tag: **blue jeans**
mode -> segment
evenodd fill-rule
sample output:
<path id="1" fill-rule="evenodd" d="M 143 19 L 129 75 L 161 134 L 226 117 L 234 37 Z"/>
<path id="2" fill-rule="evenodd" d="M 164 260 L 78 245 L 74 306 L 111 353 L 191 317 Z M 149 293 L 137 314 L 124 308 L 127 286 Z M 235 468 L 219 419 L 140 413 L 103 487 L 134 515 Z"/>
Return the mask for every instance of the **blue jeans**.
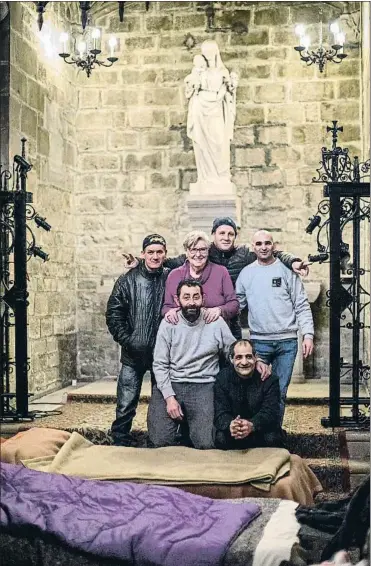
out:
<path id="1" fill-rule="evenodd" d="M 287 339 L 274 341 L 268 340 L 252 340 L 258 357 L 260 357 L 266 364 L 272 364 L 272 374 L 279 379 L 280 392 L 281 396 L 280 401 L 280 407 L 281 425 L 282 425 L 285 409 L 285 403 L 288 387 L 289 386 L 298 349 L 297 338 L 293 339 Z"/>
<path id="2" fill-rule="evenodd" d="M 115 445 L 127 445 L 131 443 L 130 434 L 132 423 L 136 413 L 137 406 L 139 401 L 143 378 L 147 370 L 150 368 L 152 384 L 154 381 L 154 376 L 150 364 L 144 363 L 133 367 L 123 364 L 120 371 L 117 382 L 117 397 L 116 418 L 112 424 L 111 428 L 111 432 Z"/>

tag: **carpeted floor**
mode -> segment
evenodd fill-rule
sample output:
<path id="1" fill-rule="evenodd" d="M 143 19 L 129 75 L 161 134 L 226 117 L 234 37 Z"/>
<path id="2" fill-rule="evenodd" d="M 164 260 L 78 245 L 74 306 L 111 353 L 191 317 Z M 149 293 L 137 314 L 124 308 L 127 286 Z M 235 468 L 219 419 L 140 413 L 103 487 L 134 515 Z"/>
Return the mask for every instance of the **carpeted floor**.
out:
<path id="1" fill-rule="evenodd" d="M 321 418 L 328 415 L 328 407 L 321 405 L 287 405 L 285 414 L 284 427 L 287 432 L 288 449 L 304 458 L 320 480 L 326 492 L 339 494 L 349 491 L 349 473 L 346 460 L 341 452 L 341 432 L 330 429 L 324 429 L 321 425 Z M 25 423 L 22 428 L 36 426 L 65 429 L 71 431 L 77 431 L 96 444 L 111 444 L 110 427 L 115 415 L 115 403 L 95 403 L 73 402 L 65 405 L 53 415 L 35 419 L 32 423 Z M 133 425 L 133 446 L 147 446 L 147 434 L 146 419 L 148 406 L 146 402 L 140 402 Z"/>
<path id="2" fill-rule="evenodd" d="M 70 426 L 81 427 L 86 427 L 103 430 L 108 430 L 115 416 L 115 404 L 111 403 L 88 403 L 72 402 L 65 405 L 53 415 L 34 420 L 37 426 L 43 426 L 61 428 Z M 328 415 L 328 410 L 326 406 L 288 405 L 286 409 L 284 424 L 285 430 L 289 433 L 306 434 L 319 434 L 331 437 L 332 429 L 324 429 L 321 425 L 321 418 Z M 140 402 L 137 412 L 133 425 L 133 430 L 146 430 L 147 403 Z M 60 411 L 61 414 L 56 414 Z"/>

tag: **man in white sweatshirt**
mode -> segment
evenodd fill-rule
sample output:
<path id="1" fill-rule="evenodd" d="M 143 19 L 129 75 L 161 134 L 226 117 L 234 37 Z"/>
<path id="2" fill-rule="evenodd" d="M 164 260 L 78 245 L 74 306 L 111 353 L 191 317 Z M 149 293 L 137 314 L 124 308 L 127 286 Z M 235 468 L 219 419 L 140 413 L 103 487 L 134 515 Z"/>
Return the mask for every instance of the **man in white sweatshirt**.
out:
<path id="1" fill-rule="evenodd" d="M 280 409 L 282 423 L 284 415 L 287 390 L 290 382 L 297 351 L 297 335 L 299 327 L 303 336 L 302 349 L 304 358 L 308 357 L 313 351 L 314 326 L 309 302 L 301 280 L 297 275 L 284 266 L 280 260 L 273 255 L 274 249 L 273 236 L 265 230 L 260 230 L 253 236 L 253 249 L 257 256 L 257 260 L 242 270 L 236 282 L 236 292 L 240 305 L 241 310 L 248 307 L 248 322 L 250 333 L 250 338 L 253 343 L 258 356 L 268 364 L 272 364 L 272 373 L 279 378 L 281 398 Z"/>
<path id="2" fill-rule="evenodd" d="M 213 448 L 214 392 L 215 378 L 219 371 L 219 356 L 222 352 L 228 360 L 229 349 L 235 339 L 225 321 L 220 317 L 215 321 L 207 323 L 202 315 L 203 295 L 202 285 L 197 280 L 186 280 L 179 283 L 175 299 L 181 310 L 178 325 L 173 325 L 165 320 L 161 322 L 157 336 L 154 354 L 153 369 L 157 386 L 153 386 L 148 413 L 148 430 L 150 439 L 155 447 L 175 445 L 180 424 L 185 421 L 188 426 L 190 439 L 194 447 L 200 449 Z M 267 367 L 259 361 L 257 368 L 265 374 Z"/>

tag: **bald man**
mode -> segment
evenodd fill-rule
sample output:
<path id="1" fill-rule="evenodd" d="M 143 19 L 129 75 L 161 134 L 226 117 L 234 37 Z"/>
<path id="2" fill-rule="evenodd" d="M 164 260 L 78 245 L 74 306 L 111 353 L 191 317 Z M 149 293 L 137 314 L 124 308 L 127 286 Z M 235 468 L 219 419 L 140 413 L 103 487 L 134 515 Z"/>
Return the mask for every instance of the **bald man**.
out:
<path id="1" fill-rule="evenodd" d="M 280 415 L 282 424 L 284 415 L 287 390 L 290 382 L 297 351 L 297 336 L 299 327 L 303 336 L 302 348 L 304 359 L 312 354 L 314 331 L 313 320 L 309 302 L 300 277 L 287 268 L 279 259 L 274 256 L 274 246 L 272 234 L 264 230 L 260 230 L 254 234 L 252 246 L 258 259 L 243 269 L 238 277 L 236 284 L 236 293 L 242 310 L 247 307 L 248 311 L 248 323 L 250 331 L 250 337 L 259 358 L 268 364 L 272 364 L 272 373 L 278 377 L 280 386 Z"/>

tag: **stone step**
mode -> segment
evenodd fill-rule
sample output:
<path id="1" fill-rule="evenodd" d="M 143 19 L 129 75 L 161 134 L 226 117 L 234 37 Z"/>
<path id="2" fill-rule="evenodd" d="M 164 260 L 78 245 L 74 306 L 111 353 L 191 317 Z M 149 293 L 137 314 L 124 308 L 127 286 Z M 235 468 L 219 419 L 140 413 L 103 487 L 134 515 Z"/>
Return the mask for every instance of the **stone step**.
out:
<path id="1" fill-rule="evenodd" d="M 347 450 L 348 448 L 349 459 L 366 463 L 369 463 L 370 459 L 370 443 L 368 437 L 368 441 L 350 441 L 347 436 Z"/>
<path id="2" fill-rule="evenodd" d="M 350 486 L 351 490 L 355 489 L 361 484 L 365 481 L 370 473 L 370 462 L 362 462 L 358 460 L 353 460 L 349 459 L 348 462 L 350 477 Z"/>

